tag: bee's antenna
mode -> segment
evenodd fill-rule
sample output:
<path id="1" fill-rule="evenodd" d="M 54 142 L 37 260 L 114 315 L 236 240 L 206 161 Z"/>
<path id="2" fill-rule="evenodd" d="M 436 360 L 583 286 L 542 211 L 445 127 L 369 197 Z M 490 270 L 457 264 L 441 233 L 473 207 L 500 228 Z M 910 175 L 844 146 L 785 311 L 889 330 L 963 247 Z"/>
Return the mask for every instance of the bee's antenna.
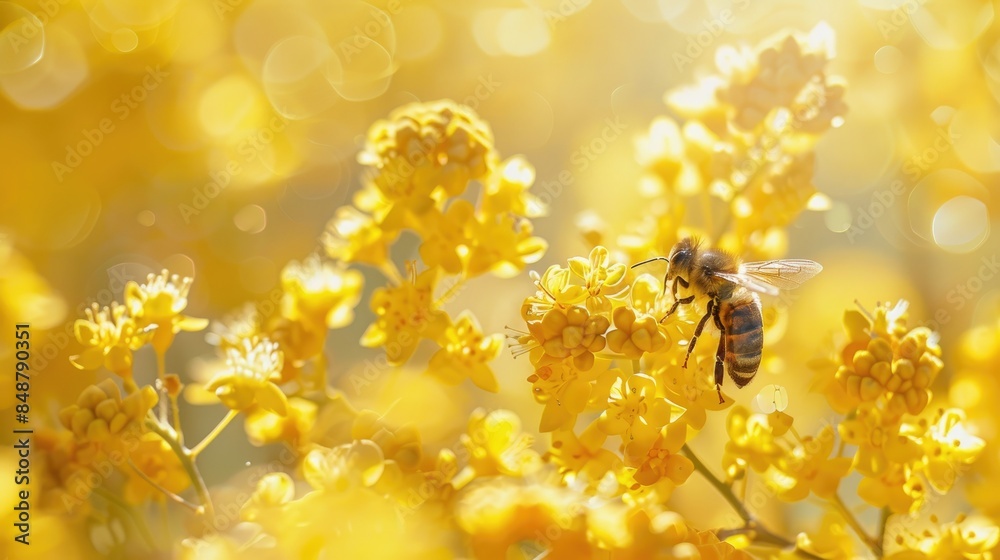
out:
<path id="1" fill-rule="evenodd" d="M 669 262 L 668 258 L 660 256 L 654 257 L 638 263 L 632 265 L 630 268 L 636 268 L 636 267 L 660 260 Z"/>

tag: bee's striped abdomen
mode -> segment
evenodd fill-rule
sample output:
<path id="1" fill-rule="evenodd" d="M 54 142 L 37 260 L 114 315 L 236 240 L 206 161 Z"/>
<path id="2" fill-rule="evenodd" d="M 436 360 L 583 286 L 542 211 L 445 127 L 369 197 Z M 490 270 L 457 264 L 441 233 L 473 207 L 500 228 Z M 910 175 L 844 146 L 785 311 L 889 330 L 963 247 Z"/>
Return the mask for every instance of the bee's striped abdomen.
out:
<path id="1" fill-rule="evenodd" d="M 756 373 L 760 364 L 763 345 L 763 335 L 762 318 L 759 306 L 752 298 L 740 298 L 735 301 L 729 300 L 722 311 L 722 322 L 726 327 L 725 364 L 730 376 L 738 387 L 743 387 L 751 381 Z"/>

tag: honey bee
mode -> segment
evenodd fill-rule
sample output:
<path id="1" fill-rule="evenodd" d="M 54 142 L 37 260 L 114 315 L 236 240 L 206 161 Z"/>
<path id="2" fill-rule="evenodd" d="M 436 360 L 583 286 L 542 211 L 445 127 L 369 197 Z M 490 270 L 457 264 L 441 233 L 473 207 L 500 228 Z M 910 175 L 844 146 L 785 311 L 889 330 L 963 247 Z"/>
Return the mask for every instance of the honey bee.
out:
<path id="1" fill-rule="evenodd" d="M 779 290 L 794 289 L 821 271 L 823 266 L 813 261 L 796 259 L 741 263 L 737 257 L 715 249 L 701 249 L 697 240 L 686 238 L 676 244 L 668 257 L 657 257 L 632 265 L 634 267 L 660 260 L 667 261 L 668 266 L 664 281 L 663 293 L 670 284 L 674 302 L 661 322 L 675 312 L 680 304 L 692 304 L 697 296 L 709 298 L 705 315 L 701 318 L 689 343 L 683 366 L 687 368 L 688 360 L 708 320 L 712 318 L 721 334 L 716 356 L 714 379 L 720 402 L 724 402 L 721 390 L 724 368 L 737 386 L 741 388 L 751 381 L 759 368 L 763 345 L 763 326 L 761 304 L 758 294 L 778 295 Z M 688 289 L 691 295 L 679 297 L 678 288 Z"/>

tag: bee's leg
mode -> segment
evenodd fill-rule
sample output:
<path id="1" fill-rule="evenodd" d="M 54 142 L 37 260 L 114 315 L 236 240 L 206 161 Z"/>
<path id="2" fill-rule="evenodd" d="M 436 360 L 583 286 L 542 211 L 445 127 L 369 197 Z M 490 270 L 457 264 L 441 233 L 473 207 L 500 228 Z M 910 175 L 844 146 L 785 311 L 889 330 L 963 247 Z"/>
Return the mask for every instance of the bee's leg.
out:
<path id="1" fill-rule="evenodd" d="M 674 313 L 680 304 L 689 304 L 693 302 L 696 296 L 692 295 L 685 298 L 676 299 L 668 311 L 660 321 L 661 323 Z"/>
<path id="2" fill-rule="evenodd" d="M 720 333 L 720 339 L 717 351 L 715 369 L 714 373 L 716 386 L 720 404 L 724 404 L 724 399 L 721 392 L 721 388 L 724 378 L 724 364 L 726 352 L 726 329 L 719 315 L 721 306 L 717 301 L 713 308 L 713 316 L 714 322 Z"/>
<path id="3" fill-rule="evenodd" d="M 709 300 L 707 311 L 706 313 L 699 322 L 692 338 L 688 345 L 686 356 L 682 367 L 687 368 L 689 358 L 695 347 L 698 339 L 702 332 L 709 318 L 713 316 L 715 305 L 715 300 Z"/>
<path id="4" fill-rule="evenodd" d="M 689 282 L 678 276 L 673 280 L 672 293 L 674 300 L 674 302 L 668 311 L 660 321 L 661 323 L 668 317 L 674 313 L 680 304 L 689 304 L 693 302 L 695 298 L 694 294 L 685 298 L 678 298 L 678 284 L 679 284 L 686 288 L 689 286 Z M 664 283 L 664 293 L 666 289 L 666 277 Z"/>

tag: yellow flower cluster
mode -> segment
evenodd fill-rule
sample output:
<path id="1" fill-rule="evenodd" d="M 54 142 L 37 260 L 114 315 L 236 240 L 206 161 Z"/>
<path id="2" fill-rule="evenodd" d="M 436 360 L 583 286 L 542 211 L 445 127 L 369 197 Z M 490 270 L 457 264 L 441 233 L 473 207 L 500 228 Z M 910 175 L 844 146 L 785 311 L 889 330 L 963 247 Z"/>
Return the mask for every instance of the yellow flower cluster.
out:
<path id="1" fill-rule="evenodd" d="M 379 268 L 391 283 L 375 290 L 369 304 L 376 317 L 361 340 L 363 346 L 384 348 L 389 364 L 401 365 L 412 356 L 421 340 L 431 340 L 441 349 L 431 360 L 429 372 L 454 385 L 467 378 L 483 389 L 497 391 L 497 382 L 487 364 L 498 354 L 501 337 L 484 334 L 474 317 L 466 313 L 454 319 L 440 307 L 469 279 L 490 272 L 503 277 L 514 275 L 542 256 L 547 244 L 533 234 L 529 218 L 544 213 L 544 206 L 528 192 L 534 180 L 534 169 L 520 156 L 501 162 L 489 126 L 469 109 L 447 100 L 404 105 L 370 128 L 365 148 L 357 158 L 368 169 L 362 190 L 354 198 L 354 204 L 337 210 L 323 239 L 329 256 L 347 263 L 364 263 Z M 391 259 L 390 248 L 407 229 L 420 238 L 419 252 L 424 270 L 411 264 L 404 279 Z M 469 190 L 474 181 L 482 185 L 478 206 L 469 201 Z"/>
<path id="2" fill-rule="evenodd" d="M 845 364 L 838 369 L 836 377 L 847 397 L 836 405 L 842 412 L 857 407 L 862 402 L 873 402 L 883 397 L 887 400 L 885 411 L 891 416 L 897 418 L 905 412 L 914 415 L 920 414 L 928 404 L 930 393 L 929 388 L 943 367 L 935 335 L 925 326 L 906 332 L 900 319 L 906 308 L 904 302 L 891 309 L 877 308 L 874 325 L 869 326 L 867 319 L 858 311 L 848 311 L 844 317 L 849 339 L 843 355 Z"/>
<path id="3" fill-rule="evenodd" d="M 92 385 L 83 391 L 75 404 L 63 409 L 59 415 L 62 425 L 73 432 L 79 441 L 110 442 L 121 444 L 121 438 L 128 428 L 143 424 L 146 415 L 157 401 L 157 394 L 149 385 L 123 398 L 116 384 L 108 378 L 97 385 Z"/>
<path id="4" fill-rule="evenodd" d="M 906 302 L 901 301 L 893 306 L 879 305 L 870 318 L 857 311 L 845 312 L 844 323 L 847 339 L 840 354 L 835 373 L 830 366 L 820 372 L 815 385 L 826 397 L 832 408 L 848 416 L 837 426 L 843 443 L 858 448 L 851 462 L 852 468 L 864 476 L 857 491 L 864 500 L 876 507 L 885 507 L 898 514 L 916 511 L 927 497 L 929 488 L 943 494 L 951 489 L 957 477 L 957 472 L 975 459 L 983 449 L 984 441 L 969 433 L 964 411 L 954 408 L 939 408 L 929 419 L 924 413 L 932 394 L 930 388 L 943 366 L 936 335 L 924 327 L 906 329 Z"/>
<path id="5" fill-rule="evenodd" d="M 843 123 L 847 108 L 842 99 L 846 88 L 839 79 L 827 76 L 825 68 L 833 55 L 832 29 L 821 23 L 806 36 L 784 35 L 755 49 L 722 46 L 715 57 L 721 74 L 704 78 L 699 84 L 673 90 L 664 98 L 671 109 L 686 120 L 682 124 L 666 116 L 655 119 L 646 133 L 637 140 L 638 160 L 644 171 L 640 192 L 651 199 L 651 213 L 631 232 L 619 239 L 620 246 L 636 260 L 647 254 L 666 254 L 677 241 L 693 232 L 705 234 L 726 250 L 757 260 L 781 256 L 787 246 L 786 228 L 805 208 L 825 209 L 830 201 L 813 186 L 814 162 L 813 148 L 823 133 Z M 708 205 L 708 197 L 718 202 Z"/>

